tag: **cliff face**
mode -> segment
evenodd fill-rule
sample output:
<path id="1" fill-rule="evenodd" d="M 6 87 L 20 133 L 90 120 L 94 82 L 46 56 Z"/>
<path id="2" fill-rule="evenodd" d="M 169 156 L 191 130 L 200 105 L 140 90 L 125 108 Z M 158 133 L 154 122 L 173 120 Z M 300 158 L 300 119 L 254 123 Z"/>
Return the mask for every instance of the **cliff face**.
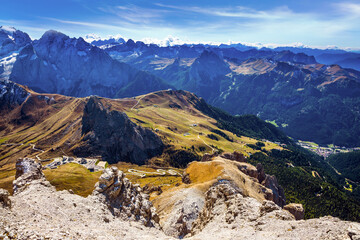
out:
<path id="1" fill-rule="evenodd" d="M 11 68 L 0 70 L 0 79 L 1 77 L 1 70 L 7 72 L 6 77 L 15 82 L 25 85 L 38 92 L 54 93 L 58 93 L 71 96 L 83 97 L 95 94 L 96 95 L 107 97 L 132 96 L 168 88 L 171 87 L 160 79 L 146 72 L 140 71 L 127 64 L 116 61 L 100 48 L 93 46 L 86 42 L 81 38 L 71 38 L 60 32 L 49 30 L 38 40 L 31 42 L 23 47 L 18 49 L 17 54 L 12 61 L 8 63 Z M 138 83 L 145 89 L 139 88 L 130 88 L 133 83 Z M 0 66 L 4 65 L 0 57 Z M 1 30 L 0 32 L 0 44 L 1 42 Z"/>
<path id="2" fill-rule="evenodd" d="M 164 145 L 161 140 L 156 134 L 149 130 L 137 125 L 130 120 L 125 113 L 114 111 L 110 111 L 104 107 L 100 100 L 95 97 L 91 97 L 85 106 L 84 113 L 82 120 L 82 131 L 84 144 L 75 150 L 76 155 L 87 155 L 90 153 L 97 155 L 101 155 L 103 159 L 111 163 L 115 163 L 119 161 L 124 161 L 139 164 L 144 164 L 145 160 L 161 153 L 164 147 Z"/>
<path id="3" fill-rule="evenodd" d="M 26 99 L 30 94 L 25 89 L 18 85 L 10 81 L 6 80 L 0 80 L 0 102 L 1 104 L 0 108 L 16 104 L 21 105 Z"/>

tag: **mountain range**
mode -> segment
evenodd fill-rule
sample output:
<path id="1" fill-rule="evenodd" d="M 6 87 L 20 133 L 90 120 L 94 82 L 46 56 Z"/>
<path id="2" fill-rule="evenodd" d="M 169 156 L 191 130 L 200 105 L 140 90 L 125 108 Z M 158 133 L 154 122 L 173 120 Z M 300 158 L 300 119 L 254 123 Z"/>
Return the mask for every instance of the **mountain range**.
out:
<path id="1" fill-rule="evenodd" d="M 345 55 L 344 62 L 350 55 L 356 57 L 356 53 L 346 52 L 342 50 L 325 50 L 305 48 L 290 48 L 262 49 L 250 48 L 241 44 L 216 46 L 199 44 L 188 44 L 163 47 L 153 44 L 146 44 L 140 41 L 126 40 L 117 37 L 106 40 L 95 39 L 91 44 L 80 38 L 72 38 L 55 31 L 48 31 L 38 40 L 31 40 L 25 32 L 2 26 L 0 38 L 2 46 L 0 65 L 0 77 L 25 85 L 38 92 L 55 93 L 78 97 L 93 95 L 113 98 L 134 96 L 164 89 L 181 89 L 193 92 L 204 99 L 209 103 L 234 115 L 252 114 L 273 123 L 291 137 L 297 139 L 313 141 L 323 145 L 332 144 L 343 146 L 359 146 L 360 141 L 357 137 L 360 133 L 360 113 L 358 108 L 360 100 L 360 72 L 334 64 L 329 65 L 323 64 L 319 56 L 324 56 L 328 63 L 337 62 L 340 55 Z M 337 57 L 331 60 L 333 55 Z"/>
<path id="2" fill-rule="evenodd" d="M 33 40 L 25 33 L 10 27 L 0 27 L 0 196 L 0 238 L 21 239 L 104 238 L 182 239 L 254 238 L 269 239 L 358 239 L 360 232 L 360 189 L 356 173 L 359 153 L 355 152 L 326 159 L 296 144 L 296 139 L 311 140 L 321 144 L 359 145 L 360 72 L 333 64 L 328 66 L 319 62 L 314 56 L 286 49 L 256 49 L 241 45 L 174 45 L 165 47 L 117 38 L 88 42 L 81 38 L 71 38 L 62 33 L 50 29 L 39 40 Z"/>
<path id="3" fill-rule="evenodd" d="M 317 62 L 315 58 L 300 52 L 292 53 L 289 49 L 263 50 L 252 49 L 241 51 L 237 49 L 223 46 L 219 47 L 211 47 L 202 45 L 162 47 L 154 46 L 128 40 L 126 43 L 109 46 L 104 48 L 113 58 L 130 64 L 153 74 L 161 78 L 178 89 L 184 89 L 195 93 L 207 100 L 211 104 L 221 108 L 232 114 L 254 114 L 265 120 L 272 122 L 293 138 L 314 141 L 322 145 L 333 144 L 343 146 L 359 146 L 360 142 L 357 137 L 360 132 L 358 104 L 360 93 L 360 73 L 355 70 L 342 67 L 338 65 L 326 65 Z M 329 54 L 335 54 L 332 49 Z M 322 52 L 326 50 L 316 50 Z"/>
<path id="4" fill-rule="evenodd" d="M 42 92 L 59 93 L 74 96 L 81 96 L 98 95 L 111 97 L 130 96 L 145 93 L 150 90 L 154 91 L 162 89 L 166 89 L 170 86 L 153 75 L 138 70 L 125 63 L 118 62 L 110 57 L 102 50 L 86 42 L 81 38 L 78 39 L 70 38 L 62 33 L 50 30 L 45 33 L 39 40 L 31 41 L 27 34 L 17 30 L 12 32 L 6 31 L 2 28 L 0 28 L 2 45 L 7 47 L 2 48 L 3 55 L 2 62 L 3 74 L 2 78 L 9 79 L 18 83 L 23 84 L 37 91 Z M 137 88 L 131 87 L 135 84 L 139 86 Z"/>

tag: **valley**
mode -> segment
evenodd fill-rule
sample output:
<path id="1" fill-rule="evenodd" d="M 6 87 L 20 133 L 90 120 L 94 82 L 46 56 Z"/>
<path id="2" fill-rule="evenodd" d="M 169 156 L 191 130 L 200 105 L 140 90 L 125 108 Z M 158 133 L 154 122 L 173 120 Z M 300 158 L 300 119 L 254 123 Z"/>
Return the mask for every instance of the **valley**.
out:
<path id="1" fill-rule="evenodd" d="M 318 144 L 311 142 L 298 140 L 297 143 L 298 145 L 315 153 L 325 158 L 325 159 L 331 155 L 341 153 L 345 153 L 349 152 L 356 151 L 360 150 L 360 147 L 347 148 L 345 147 L 336 146 L 332 144 L 327 146 L 328 147 L 323 146 L 319 146 Z"/>
<path id="2" fill-rule="evenodd" d="M 33 39 L 26 33 L 11 27 L 1 27 L 0 32 L 0 155 L 0 239 L 301 239 L 360 239 L 360 160 L 360 73 L 357 67 L 358 53 L 335 49 L 318 49 L 303 47 L 258 47 L 236 44 L 170 43 L 162 45 L 120 38 L 72 37 L 54 30 L 46 31 L 39 39 Z"/>

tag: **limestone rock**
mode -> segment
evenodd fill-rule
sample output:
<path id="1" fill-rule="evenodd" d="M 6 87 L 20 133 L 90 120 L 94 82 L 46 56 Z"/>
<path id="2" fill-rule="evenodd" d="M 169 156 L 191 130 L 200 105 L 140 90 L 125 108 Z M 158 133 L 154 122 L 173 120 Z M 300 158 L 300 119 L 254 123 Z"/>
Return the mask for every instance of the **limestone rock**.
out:
<path id="1" fill-rule="evenodd" d="M 146 194 L 142 193 L 140 187 L 129 182 L 120 171 L 115 168 L 107 169 L 101 177 L 93 194 L 86 198 L 64 191 L 56 191 L 55 187 L 50 187 L 45 183 L 35 161 L 22 159 L 19 163 L 18 180 L 29 175 L 27 187 L 8 198 L 11 200 L 11 208 L 0 208 L 0 239 L 141 239 L 145 240 L 158 239 L 175 239 L 171 236 L 184 237 L 194 240 L 203 239 L 211 240 L 226 239 L 244 239 L 275 240 L 279 239 L 300 240 L 310 239 L 319 240 L 329 239 L 336 240 L 340 239 L 349 240 L 359 239 L 360 233 L 360 223 L 345 221 L 330 216 L 305 220 L 296 221 L 294 216 L 288 211 L 282 209 L 272 201 L 260 201 L 252 197 L 246 197 L 244 190 L 239 188 L 234 182 L 226 179 L 220 179 L 209 187 L 205 194 L 199 189 L 189 186 L 172 192 L 177 196 L 174 208 L 168 208 L 172 198 L 166 198 L 163 207 L 169 212 L 170 216 L 163 220 L 163 231 L 158 228 L 142 226 L 146 221 L 157 222 L 156 217 Z M 149 208 L 151 212 L 151 220 L 149 220 L 149 213 L 145 213 Z M 160 197 L 168 196 L 169 192 L 164 192 Z M 193 236 L 188 235 L 189 230 Z"/>
<path id="2" fill-rule="evenodd" d="M 201 192 L 195 189 L 190 188 L 186 189 L 179 190 L 179 193 L 175 194 L 178 196 L 182 195 L 181 199 L 177 200 L 171 210 L 167 217 L 160 222 L 161 226 L 163 230 L 167 235 L 179 238 L 182 238 L 188 235 L 191 231 L 193 223 L 198 217 L 200 212 L 203 208 L 204 204 L 204 199 Z M 169 202 L 171 202 L 173 198 L 169 198 Z"/>
<path id="3" fill-rule="evenodd" d="M 28 185 L 34 182 L 35 183 L 41 183 L 47 185 L 49 184 L 46 180 L 44 175 L 42 171 L 42 167 L 41 164 L 30 158 L 21 158 L 17 160 L 16 165 L 16 174 L 15 178 L 16 178 L 13 182 L 13 186 L 14 194 L 16 194 L 24 189 Z"/>
<path id="4" fill-rule="evenodd" d="M 10 195 L 8 191 L 4 189 L 0 189 L 0 206 L 5 207 L 9 207 L 10 209 L 11 205 L 11 200 L 9 199 L 9 195 Z"/>
<path id="5" fill-rule="evenodd" d="M 220 156 L 222 157 L 229 160 L 233 160 L 239 162 L 246 162 L 246 157 L 242 154 L 239 152 L 235 151 L 232 153 L 224 153 Z"/>
<path id="6" fill-rule="evenodd" d="M 256 167 L 256 168 L 258 172 L 258 181 L 261 183 L 264 179 L 265 181 L 265 177 L 266 177 L 263 165 L 260 163 L 258 163 Z"/>
<path id="7" fill-rule="evenodd" d="M 272 190 L 273 195 L 271 199 L 267 199 L 273 201 L 278 205 L 281 207 L 282 207 L 285 205 L 286 201 L 283 188 L 279 185 L 275 176 L 267 175 L 264 181 L 262 183 L 264 186 Z"/>
<path id="8" fill-rule="evenodd" d="M 139 185 L 133 185 L 128 179 L 124 177 L 124 174 L 115 167 L 111 167 L 104 170 L 103 174 L 100 176 L 99 181 L 95 186 L 96 187 L 92 194 L 95 197 L 106 204 L 114 216 L 132 220 L 141 221 L 146 226 L 156 226 L 159 220 L 155 210 L 152 206 L 152 204 L 149 200 L 149 196 L 145 194 Z"/>
<path id="9" fill-rule="evenodd" d="M 152 192 L 156 192 L 160 195 L 163 192 L 161 186 L 151 186 L 148 184 L 147 184 L 142 188 L 144 189 L 142 189 L 145 194 L 151 194 Z"/>
<path id="10" fill-rule="evenodd" d="M 253 166 L 249 164 L 245 163 L 240 163 L 238 166 L 239 170 L 249 176 L 255 179 L 258 179 L 258 173 L 257 169 Z"/>
<path id="11" fill-rule="evenodd" d="M 294 216 L 296 220 L 300 220 L 304 219 L 304 213 L 305 215 L 304 209 L 302 205 L 302 204 L 291 203 L 286 205 L 285 205 L 283 209 L 288 211 Z"/>
<path id="12" fill-rule="evenodd" d="M 272 175 L 265 174 L 264 168 L 261 163 L 258 163 L 256 167 L 258 175 L 257 178 L 259 182 L 267 188 L 271 189 L 272 190 L 272 194 L 268 194 L 266 199 L 274 201 L 275 203 L 281 207 L 285 206 L 286 200 L 283 188 L 279 185 L 275 176 L 270 176 Z"/>
<path id="13" fill-rule="evenodd" d="M 202 158 L 201 161 L 204 162 L 211 161 L 211 159 L 215 156 L 213 154 L 205 153 Z"/>
<path id="14" fill-rule="evenodd" d="M 188 173 L 184 172 L 184 173 L 182 177 L 182 182 L 186 184 L 190 184 L 191 182 L 190 177 Z"/>

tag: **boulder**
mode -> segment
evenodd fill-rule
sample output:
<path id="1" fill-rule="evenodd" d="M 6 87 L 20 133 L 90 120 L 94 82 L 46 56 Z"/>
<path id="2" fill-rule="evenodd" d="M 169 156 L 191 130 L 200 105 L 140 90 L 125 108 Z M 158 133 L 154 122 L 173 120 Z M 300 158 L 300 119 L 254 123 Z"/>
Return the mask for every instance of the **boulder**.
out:
<path id="1" fill-rule="evenodd" d="M 304 219 L 304 209 L 302 205 L 302 204 L 291 203 L 286 205 L 285 205 L 283 209 L 288 211 L 294 216 L 296 220 L 300 220 Z"/>
<path id="2" fill-rule="evenodd" d="M 9 195 L 10 195 L 8 191 L 4 189 L 0 189 L 0 207 L 1 205 L 4 209 L 6 207 L 10 208 L 11 206 L 11 200 L 9 199 Z"/>
<path id="3" fill-rule="evenodd" d="M 220 156 L 222 157 L 226 159 L 227 159 L 239 162 L 246 162 L 246 158 L 242 153 L 235 151 L 232 153 L 224 153 Z"/>
<path id="4" fill-rule="evenodd" d="M 252 165 L 246 163 L 242 163 L 242 162 L 238 164 L 238 169 L 245 174 L 255 179 L 258 179 L 258 172 L 256 168 Z"/>
<path id="5" fill-rule="evenodd" d="M 188 173 L 184 172 L 184 174 L 182 176 L 182 182 L 186 184 L 190 184 L 191 183 L 190 176 Z"/>

